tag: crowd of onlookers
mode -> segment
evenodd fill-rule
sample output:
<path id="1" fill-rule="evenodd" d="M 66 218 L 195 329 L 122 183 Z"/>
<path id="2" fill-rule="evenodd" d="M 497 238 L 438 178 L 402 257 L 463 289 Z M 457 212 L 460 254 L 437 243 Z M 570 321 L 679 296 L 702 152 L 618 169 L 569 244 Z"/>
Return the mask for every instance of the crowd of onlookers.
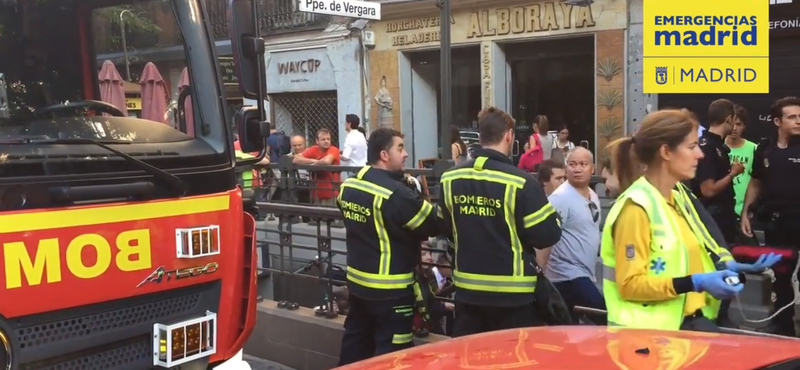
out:
<path id="1" fill-rule="evenodd" d="M 282 157 L 291 157 L 293 164 L 307 166 L 345 166 L 360 167 L 366 165 L 366 138 L 358 116 L 353 114 L 347 114 L 345 125 L 346 135 L 344 147 L 340 149 L 333 143 L 331 131 L 325 128 L 320 129 L 315 133 L 313 145 L 308 145 L 305 134 L 295 133 L 288 134 L 278 130 L 275 124 L 270 124 L 270 134 L 267 139 L 267 155 L 258 165 L 279 164 Z M 311 171 L 304 169 L 295 169 L 290 173 L 272 165 L 270 170 L 260 169 L 255 170 L 260 181 L 253 181 L 250 185 L 260 191 L 259 200 L 292 200 L 299 203 L 333 206 L 339 184 L 349 176 L 355 176 L 354 172 L 330 171 L 325 170 Z M 282 180 L 293 181 L 292 194 L 285 191 L 288 187 Z"/>

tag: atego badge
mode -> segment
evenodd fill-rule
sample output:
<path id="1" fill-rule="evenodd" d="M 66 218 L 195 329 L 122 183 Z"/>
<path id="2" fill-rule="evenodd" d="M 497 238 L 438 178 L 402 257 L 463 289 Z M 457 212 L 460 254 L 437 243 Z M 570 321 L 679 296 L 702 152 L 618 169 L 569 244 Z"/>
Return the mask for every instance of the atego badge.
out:
<path id="1" fill-rule="evenodd" d="M 215 273 L 218 269 L 219 266 L 217 262 L 212 262 L 205 265 L 173 270 L 166 270 L 164 266 L 162 266 L 153 271 L 150 275 L 137 285 L 137 288 L 149 283 L 161 283 L 165 281 L 168 282 L 175 280 L 200 276 Z"/>

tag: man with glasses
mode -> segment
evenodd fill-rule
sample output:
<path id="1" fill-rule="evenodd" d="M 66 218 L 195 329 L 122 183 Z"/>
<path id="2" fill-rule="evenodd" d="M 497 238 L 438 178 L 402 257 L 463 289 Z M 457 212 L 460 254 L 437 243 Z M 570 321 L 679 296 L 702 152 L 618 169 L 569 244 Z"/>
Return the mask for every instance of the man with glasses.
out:
<path id="1" fill-rule="evenodd" d="M 548 198 L 560 216 L 562 223 L 562 236 L 558 243 L 552 247 L 544 273 L 555 285 L 571 312 L 575 306 L 580 306 L 605 310 L 604 298 L 595 284 L 595 268 L 601 240 L 600 226 L 601 222 L 600 202 L 598 196 L 590 187 L 590 180 L 594 172 L 593 153 L 582 147 L 575 147 L 566 154 L 566 173 L 567 181 L 557 188 Z M 605 325 L 605 318 L 592 318 L 596 324 Z M 577 321 L 577 316 L 573 311 L 573 318 Z"/>

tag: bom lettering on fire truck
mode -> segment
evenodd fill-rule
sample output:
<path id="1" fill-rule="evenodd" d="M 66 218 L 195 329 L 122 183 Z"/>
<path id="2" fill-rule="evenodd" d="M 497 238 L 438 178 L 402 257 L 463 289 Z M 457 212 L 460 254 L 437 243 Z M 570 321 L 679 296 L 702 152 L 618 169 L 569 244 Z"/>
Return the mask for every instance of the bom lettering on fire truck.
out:
<path id="1" fill-rule="evenodd" d="M 24 282 L 29 286 L 35 286 L 44 283 L 48 284 L 61 282 L 65 273 L 80 279 L 94 279 L 106 273 L 112 265 L 124 273 L 151 269 L 151 246 L 150 229 L 135 229 L 120 232 L 112 239 L 96 233 L 88 233 L 69 238 L 47 238 L 31 241 L 13 241 L 3 242 L 2 247 L 5 273 L 6 289 L 22 288 Z M 97 257 L 90 259 L 84 257 L 84 250 L 89 250 Z"/>

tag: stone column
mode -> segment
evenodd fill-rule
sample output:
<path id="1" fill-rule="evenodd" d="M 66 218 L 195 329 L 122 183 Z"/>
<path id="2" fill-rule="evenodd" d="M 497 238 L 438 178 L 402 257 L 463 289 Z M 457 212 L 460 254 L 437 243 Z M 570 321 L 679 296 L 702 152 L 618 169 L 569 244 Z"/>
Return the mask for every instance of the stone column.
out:
<path id="1" fill-rule="evenodd" d="M 481 94 L 483 107 L 491 106 L 495 104 L 495 100 L 493 94 L 493 80 L 494 76 L 492 66 L 493 66 L 492 49 L 493 44 L 492 41 L 483 41 L 480 43 L 481 67 Z"/>
<path id="2" fill-rule="evenodd" d="M 627 59 L 627 92 L 628 98 L 627 105 L 627 133 L 630 134 L 636 131 L 641 121 L 649 112 L 658 109 L 657 94 L 645 94 L 643 91 L 643 0 L 628 0 L 628 36 Z"/>

